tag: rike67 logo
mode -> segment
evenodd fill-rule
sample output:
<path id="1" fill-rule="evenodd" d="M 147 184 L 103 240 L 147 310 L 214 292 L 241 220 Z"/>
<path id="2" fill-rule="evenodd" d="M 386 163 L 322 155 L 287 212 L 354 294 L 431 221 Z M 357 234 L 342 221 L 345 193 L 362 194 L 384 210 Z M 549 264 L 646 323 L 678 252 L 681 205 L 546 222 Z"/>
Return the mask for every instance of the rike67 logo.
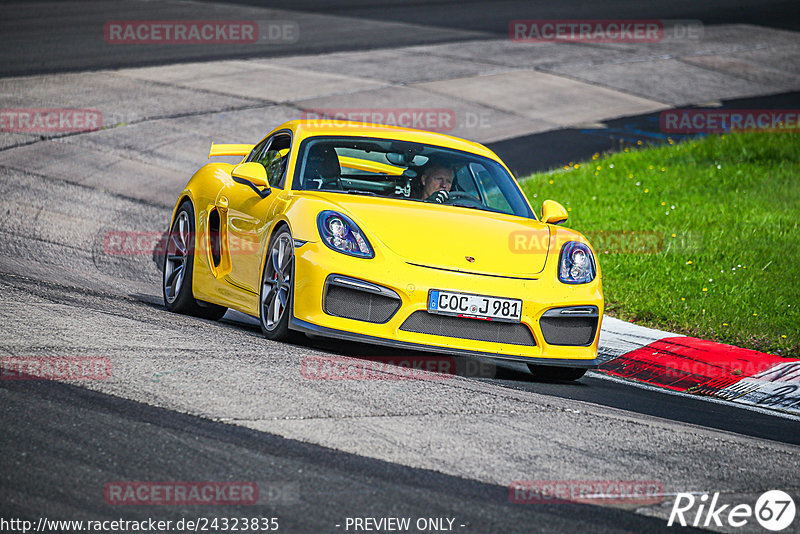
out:
<path id="1" fill-rule="evenodd" d="M 770 490 L 760 496 L 753 507 L 747 504 L 739 504 L 735 505 L 719 503 L 720 492 L 715 492 L 710 499 L 707 493 L 699 496 L 689 493 L 678 493 L 668 520 L 668 526 L 678 525 L 682 526 L 705 527 L 715 526 L 720 527 L 742 527 L 746 525 L 754 518 L 761 527 L 770 531 L 782 531 L 794 523 L 796 512 L 795 503 L 791 496 L 780 490 Z"/>

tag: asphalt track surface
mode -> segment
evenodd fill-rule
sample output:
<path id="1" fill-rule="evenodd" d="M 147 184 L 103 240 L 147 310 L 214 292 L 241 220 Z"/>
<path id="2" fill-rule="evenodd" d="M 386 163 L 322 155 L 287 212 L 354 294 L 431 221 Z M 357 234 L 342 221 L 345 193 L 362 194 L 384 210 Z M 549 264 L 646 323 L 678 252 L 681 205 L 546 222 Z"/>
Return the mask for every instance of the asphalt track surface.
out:
<path id="1" fill-rule="evenodd" d="M 497 2 L 469 1 L 396 2 L 392 1 L 337 2 L 289 1 L 174 2 L 48 2 L 32 1 L 6 4 L 0 26 L 4 46 L 0 52 L 0 76 L 162 64 L 183 61 L 199 61 L 230 58 L 263 57 L 394 47 L 508 36 L 508 21 L 516 19 L 648 19 L 699 20 L 705 24 L 742 23 L 796 30 L 800 27 L 797 3 L 791 0 L 749 0 L 732 3 L 726 0 L 699 2 L 694 0 L 629 2 L 625 0 L 606 2 L 555 2 L 518 0 Z M 150 45 L 146 50 L 104 46 L 102 28 L 108 20 L 265 19 L 264 7 L 271 8 L 266 20 L 290 20 L 297 23 L 303 35 L 313 36 L 293 44 L 235 45 L 212 47 Z M 344 17 L 332 22 L 327 16 Z"/>
<path id="2" fill-rule="evenodd" d="M 264 503 L 248 506 L 214 507 L 213 512 L 194 507 L 155 509 L 151 507 L 129 507 L 119 514 L 128 520 L 156 517 L 160 520 L 203 517 L 278 517 L 281 532 L 331 532 L 348 517 L 456 517 L 455 532 L 654 532 L 667 530 L 662 520 L 615 509 L 578 504 L 520 505 L 509 502 L 508 488 L 402 466 L 131 402 L 62 384 L 21 385 L 3 386 L 3 486 L 2 518 L 38 518 L 46 508 L 49 518 L 85 516 L 92 518 L 114 517 L 115 511 L 101 502 L 104 484 L 110 480 L 207 480 L 258 481 Z M 5 484 L 13 480 L 14 496 Z"/>
<path id="3" fill-rule="evenodd" d="M 465 376 L 413 385 L 401 380 L 384 389 L 365 383 L 312 388 L 297 379 L 296 361 L 309 355 L 375 356 L 379 349 L 310 339 L 297 344 L 268 343 L 247 319 L 232 313 L 219 324 L 168 314 L 160 304 L 159 272 L 151 258 L 103 258 L 101 232 L 119 220 L 161 230 L 171 201 L 108 193 L 48 176 L 0 170 L 1 209 L 9 217 L 2 235 L 2 353 L 17 355 L 110 355 L 119 374 L 111 385 L 0 381 L 0 517 L 82 519 L 278 516 L 285 532 L 337 532 L 345 517 L 454 517 L 462 532 L 666 532 L 663 511 L 644 513 L 587 504 L 523 505 L 509 503 L 507 483 L 515 479 L 658 477 L 669 491 L 724 490 L 747 497 L 773 487 L 796 491 L 798 422 L 732 406 L 661 393 L 589 376 L 574 384 L 535 382 L 521 370 L 498 366 L 488 378 Z M 265 54 L 297 54 L 298 49 L 246 52 L 167 48 L 142 52 L 96 50 L 80 36 L 110 18 L 90 3 L 51 7 L 32 1 L 0 21 L 4 43 L 0 63 L 2 75 L 76 70 Z M 336 28 L 320 25 L 320 37 L 304 53 L 377 47 L 503 35 L 509 18 L 532 18 L 530 2 L 474 3 L 359 2 L 354 4 L 284 2 L 273 5 L 309 17 L 341 13 L 386 25 L 396 21 L 426 25 L 414 36 L 382 26 L 345 39 Z M 113 480 L 255 480 L 263 492 L 259 504 L 247 507 L 113 507 L 103 502 L 103 485 Z M 650 3 L 627 7 L 626 17 L 693 18 L 709 23 L 743 21 L 796 30 L 790 2 L 742 3 L 732 10 L 727 2 Z M 540 158 L 523 157 L 526 144 L 564 146 L 562 135 L 592 139 L 553 160 L 561 164 L 618 141 L 612 132 L 575 131 L 503 142 L 511 165 L 534 170 Z M 557 8 L 540 6 L 536 17 L 598 18 L 621 9 L 613 3 L 559 3 Z M 155 18 L 148 4 L 120 3 L 118 18 Z M 610 125 L 647 139 L 647 128 L 625 128 L 625 124 L 647 125 L 647 116 Z M 342 434 L 367 432 L 375 439 L 333 447 Z M 480 450 L 492 444 L 491 432 L 509 438 L 505 450 Z M 369 419 L 388 419 L 384 427 L 366 425 Z M 515 410 L 529 417 L 517 423 Z M 432 433 L 451 434 L 450 441 Z"/>

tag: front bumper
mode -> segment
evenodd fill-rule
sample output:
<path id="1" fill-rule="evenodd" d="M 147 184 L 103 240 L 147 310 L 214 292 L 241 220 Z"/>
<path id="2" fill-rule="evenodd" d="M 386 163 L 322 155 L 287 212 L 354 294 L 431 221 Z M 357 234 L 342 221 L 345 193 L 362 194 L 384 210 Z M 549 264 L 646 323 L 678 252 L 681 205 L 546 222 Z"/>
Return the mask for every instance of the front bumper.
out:
<path id="1" fill-rule="evenodd" d="M 591 283 L 582 285 L 566 285 L 557 281 L 554 261 L 549 261 L 543 272 L 526 278 L 473 274 L 411 264 L 384 249 L 373 259 L 354 258 L 330 250 L 321 243 L 309 242 L 295 249 L 295 281 L 293 314 L 290 318 L 290 328 L 329 337 L 402 348 L 460 355 L 471 355 L 530 363 L 592 368 L 597 366 L 597 346 L 603 307 L 603 301 L 599 277 Z M 427 300 L 430 289 L 436 289 L 520 299 L 523 303 L 521 324 L 514 327 L 517 332 L 524 327 L 528 341 L 501 342 L 501 337 L 492 341 L 410 331 L 406 320 L 417 311 L 416 318 L 427 315 Z M 325 296 L 328 283 L 337 275 L 365 282 L 383 289 L 385 295 L 395 295 L 400 303 L 385 321 L 377 322 L 334 315 L 326 312 Z M 540 320 L 551 321 L 558 308 L 580 307 L 594 310 L 596 325 L 588 343 L 577 345 L 561 345 L 547 342 Z M 481 321 L 473 319 L 457 319 L 467 325 L 485 328 Z"/>

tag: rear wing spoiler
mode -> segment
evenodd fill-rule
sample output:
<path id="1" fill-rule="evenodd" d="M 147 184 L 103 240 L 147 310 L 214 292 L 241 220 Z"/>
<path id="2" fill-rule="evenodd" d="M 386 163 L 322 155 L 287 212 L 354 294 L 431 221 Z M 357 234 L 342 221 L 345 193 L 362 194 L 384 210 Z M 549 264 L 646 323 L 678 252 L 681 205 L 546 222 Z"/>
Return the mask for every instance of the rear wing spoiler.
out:
<path id="1" fill-rule="evenodd" d="M 244 144 L 216 144 L 212 143 L 208 158 L 216 156 L 245 156 L 249 154 L 253 148 L 254 145 Z"/>

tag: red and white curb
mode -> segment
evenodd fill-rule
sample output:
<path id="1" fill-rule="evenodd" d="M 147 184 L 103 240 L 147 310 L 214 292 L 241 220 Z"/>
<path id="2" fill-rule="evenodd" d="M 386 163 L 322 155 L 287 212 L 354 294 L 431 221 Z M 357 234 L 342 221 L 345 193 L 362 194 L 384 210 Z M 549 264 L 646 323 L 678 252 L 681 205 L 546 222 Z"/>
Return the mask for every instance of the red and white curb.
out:
<path id="1" fill-rule="evenodd" d="M 711 397 L 757 407 L 800 415 L 800 360 L 783 358 L 774 355 L 644 327 L 605 316 L 603 320 L 599 343 L 600 373 L 636 381 L 678 392 Z"/>

